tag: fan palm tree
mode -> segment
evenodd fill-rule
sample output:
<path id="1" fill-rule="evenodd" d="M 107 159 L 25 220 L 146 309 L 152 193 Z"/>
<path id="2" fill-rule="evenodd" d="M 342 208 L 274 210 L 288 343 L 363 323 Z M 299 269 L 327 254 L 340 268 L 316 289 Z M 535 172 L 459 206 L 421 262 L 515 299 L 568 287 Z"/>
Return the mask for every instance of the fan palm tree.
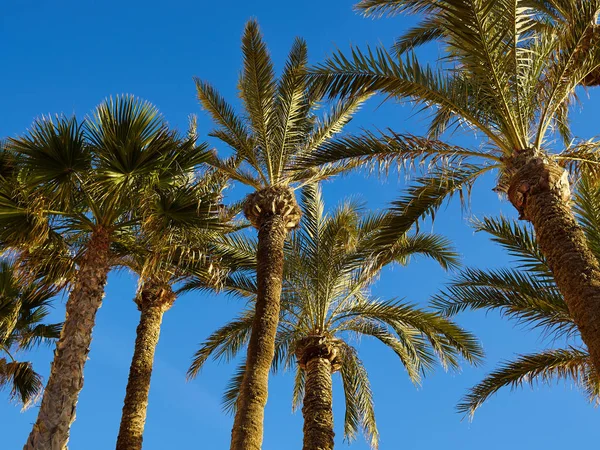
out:
<path id="1" fill-rule="evenodd" d="M 293 171 L 297 158 L 317 148 L 341 130 L 362 101 L 363 97 L 340 103 L 322 120 L 317 119 L 315 112 L 322 97 L 318 91 L 309 89 L 306 81 L 307 50 L 305 41 L 298 39 L 294 43 L 280 79 L 276 80 L 272 62 L 256 22 L 251 20 L 246 26 L 242 40 L 243 64 L 239 87 L 245 115 L 239 116 L 209 83 L 196 79 L 198 100 L 219 127 L 211 134 L 231 147 L 234 153 L 229 160 L 214 159 L 213 164 L 229 174 L 231 178 L 250 187 L 254 191 L 245 199 L 244 214 L 258 232 L 257 269 L 258 294 L 252 335 L 248 348 L 246 372 L 242 383 L 232 434 L 231 450 L 257 450 L 261 449 L 264 409 L 267 399 L 268 374 L 274 352 L 275 337 L 279 316 L 283 263 L 283 247 L 288 232 L 298 226 L 301 214 L 293 191 L 304 184 L 331 176 L 346 168 L 339 166 Z"/>
<path id="2" fill-rule="evenodd" d="M 3 244 L 26 251 L 35 244 L 57 239 L 70 246 L 78 264 L 66 308 L 66 319 L 59 341 L 37 419 L 26 445 L 26 449 L 62 449 L 66 447 L 79 393 L 83 385 L 83 368 L 87 359 L 96 313 L 102 302 L 107 275 L 111 266 L 111 244 L 134 227 L 139 216 L 136 211 L 142 197 L 154 186 L 167 186 L 188 175 L 206 156 L 208 152 L 198 150 L 186 139 L 182 139 L 172 132 L 154 107 L 133 97 L 125 96 L 108 100 L 97 108 L 93 117 L 81 124 L 74 118 L 43 118 L 37 121 L 25 136 L 8 140 L 8 146 L 20 165 L 18 182 L 23 189 L 9 190 L 0 199 L 0 233 Z"/>
<path id="3" fill-rule="evenodd" d="M 8 387 L 11 399 L 16 400 L 25 408 L 33 404 L 43 391 L 43 384 L 41 376 L 34 370 L 31 362 L 16 360 L 17 352 L 34 348 L 42 344 L 48 344 L 57 340 L 60 334 L 61 324 L 43 324 L 44 320 L 49 313 L 48 309 L 52 298 L 58 293 L 58 289 L 50 287 L 43 283 L 27 281 L 24 276 L 19 274 L 15 266 L 7 260 L 0 260 L 0 350 L 4 355 L 0 360 L 0 388 Z"/>
<path id="4" fill-rule="evenodd" d="M 471 415 L 490 397 L 502 388 L 519 386 L 538 382 L 547 383 L 562 379 L 571 381 L 576 385 L 582 387 L 589 399 L 597 405 L 600 401 L 600 379 L 585 344 L 580 343 L 580 333 L 542 253 L 539 248 L 529 227 L 519 224 L 515 220 L 487 218 L 476 224 L 476 229 L 486 231 L 515 258 L 518 264 L 516 268 L 492 270 L 466 269 L 455 278 L 448 287 L 434 298 L 434 304 L 444 315 L 453 316 L 464 310 L 496 310 L 526 326 L 541 329 L 553 343 L 566 337 L 575 343 L 565 348 L 554 348 L 531 354 L 521 355 L 515 360 L 502 363 L 498 368 L 485 377 L 483 381 L 471 389 L 468 394 L 458 406 L 459 411 Z M 589 247 L 596 258 L 600 260 L 600 187 L 588 179 L 579 182 L 576 198 L 576 209 L 578 220 L 587 238 Z"/>
<path id="5" fill-rule="evenodd" d="M 398 239 L 394 248 L 380 253 L 372 248 L 373 237 L 386 218 L 385 214 L 363 215 L 356 204 L 346 203 L 331 214 L 325 214 L 320 192 L 312 186 L 303 189 L 303 227 L 292 236 L 286 250 L 281 317 L 275 342 L 275 358 L 272 364 L 273 370 L 295 368 L 293 404 L 295 408 L 301 405 L 304 418 L 304 450 L 332 449 L 334 444 L 332 401 L 332 375 L 339 371 L 343 384 L 346 404 L 345 437 L 351 441 L 362 428 L 372 447 L 377 448 L 378 438 L 369 379 L 352 341 L 353 337 L 371 336 L 377 339 L 396 353 L 412 381 L 418 384 L 422 375 L 434 366 L 437 357 L 444 367 L 456 367 L 461 356 L 471 363 L 477 362 L 481 355 L 480 347 L 472 336 L 441 316 L 396 299 L 380 300 L 368 292 L 382 268 L 394 262 L 407 264 L 411 257 L 419 254 L 435 259 L 444 269 L 456 265 L 456 257 L 443 237 L 430 234 L 407 234 Z M 229 359 L 235 357 L 248 342 L 254 311 L 250 306 L 237 318 L 208 337 L 197 352 L 189 371 L 189 376 L 194 377 L 209 357 Z M 240 275 L 230 281 L 227 288 L 253 299 L 258 295 L 252 280 Z M 233 407 L 240 391 L 238 374 L 226 394 L 227 405 Z"/>
<path id="6" fill-rule="evenodd" d="M 371 12 L 428 12 L 426 23 L 434 23 L 447 46 L 441 69 L 421 64 L 411 52 L 397 59 L 382 49 L 364 52 L 355 48 L 349 58 L 340 53 L 316 69 L 315 82 L 331 94 L 346 97 L 379 91 L 394 98 L 411 100 L 433 114 L 428 136 L 417 136 L 393 132 L 371 133 L 334 140 L 304 161 L 307 165 L 376 160 L 388 163 L 395 160 L 408 164 L 427 161 L 431 172 L 395 207 L 401 213 L 407 205 L 420 204 L 423 211 L 431 211 L 441 203 L 440 199 L 467 187 L 481 174 L 495 170 L 499 173 L 496 190 L 506 195 L 522 219 L 532 222 L 537 242 L 589 350 L 596 369 L 600 370 L 600 274 L 600 268 L 570 207 L 569 168 L 575 173 L 584 166 L 589 170 L 598 170 L 598 142 L 573 142 L 569 127 L 569 110 L 579 84 L 600 65 L 600 47 L 589 43 L 600 1 L 594 0 L 568 0 L 572 21 L 569 27 L 539 28 L 539 11 L 528 7 L 528 1 L 448 0 L 438 2 L 414 0 L 410 1 L 366 1 L 363 6 L 371 5 Z M 454 125 L 467 125 L 485 139 L 480 147 L 452 146 L 440 136 Z M 392 222 L 387 234 L 393 240 L 395 233 Z M 554 143 L 557 137 L 562 137 L 563 146 Z"/>
<path id="7" fill-rule="evenodd" d="M 214 268 L 214 256 L 210 250 L 211 244 L 228 228 L 219 213 L 221 192 L 225 185 L 222 179 L 208 172 L 203 178 L 157 192 L 144 206 L 144 219 L 132 245 L 124 244 L 119 250 L 124 256 L 123 264 L 139 274 L 139 286 L 135 301 L 141 314 L 136 336 L 134 355 L 132 359 L 116 450 L 141 450 L 155 350 L 158 342 L 163 315 L 172 306 L 176 299 L 174 285 L 193 272 L 197 278 L 202 273 L 205 285 L 217 285 L 218 274 Z M 215 282 L 210 283 L 211 276 Z"/>

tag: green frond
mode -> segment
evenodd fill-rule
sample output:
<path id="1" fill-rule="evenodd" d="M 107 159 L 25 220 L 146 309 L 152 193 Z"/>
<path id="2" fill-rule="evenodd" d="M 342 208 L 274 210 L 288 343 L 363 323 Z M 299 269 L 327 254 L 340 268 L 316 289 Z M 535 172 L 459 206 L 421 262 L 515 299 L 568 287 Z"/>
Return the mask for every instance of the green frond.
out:
<path id="1" fill-rule="evenodd" d="M 376 321 L 365 319 L 345 321 L 340 327 L 340 331 L 350 331 L 355 333 L 359 336 L 370 336 L 375 338 L 394 351 L 405 368 L 410 379 L 415 385 L 420 385 L 425 368 L 429 366 L 430 358 L 425 359 L 427 364 L 423 365 L 422 359 L 418 353 L 427 354 L 422 350 L 419 352 L 414 347 L 413 343 L 405 339 L 400 339 L 393 334 L 387 327 L 379 325 Z"/>
<path id="2" fill-rule="evenodd" d="M 520 268 L 526 271 L 531 271 L 543 279 L 548 280 L 553 280 L 553 276 L 540 249 L 537 245 L 532 229 L 514 220 L 501 216 L 497 218 L 487 217 L 480 221 L 474 221 L 474 227 L 476 231 L 484 231 L 492 236 L 492 240 L 498 243 L 508 251 L 509 255 L 515 258 Z"/>
<path id="3" fill-rule="evenodd" d="M 236 410 L 237 401 L 241 384 L 243 379 L 246 368 L 246 362 L 244 359 L 237 367 L 232 377 L 228 383 L 222 397 L 222 406 L 224 412 L 231 415 L 235 414 Z"/>
<path id="4" fill-rule="evenodd" d="M 569 170 L 570 173 L 577 179 L 585 176 L 595 180 L 599 179 L 600 173 L 600 143 L 595 140 L 581 141 L 574 145 L 570 145 L 566 150 L 555 156 L 559 163 Z"/>
<path id="5" fill-rule="evenodd" d="M 586 175 L 579 181 L 575 195 L 574 209 L 578 220 L 586 236 L 588 247 L 600 261 L 600 184 L 596 183 L 591 176 Z"/>
<path id="6" fill-rule="evenodd" d="M 339 322 L 355 318 L 370 319 L 391 327 L 401 338 L 405 333 L 405 327 L 411 328 L 417 333 L 426 338 L 444 367 L 458 368 L 458 357 L 460 356 L 473 365 L 480 363 L 483 353 L 480 345 L 475 337 L 463 330 L 455 324 L 438 314 L 422 310 L 412 305 L 395 300 L 379 301 L 362 302 L 351 305 L 339 312 L 335 321 Z"/>
<path id="7" fill-rule="evenodd" d="M 378 449 L 378 444 L 379 434 L 376 425 L 373 400 L 368 374 L 361 361 L 358 357 L 357 350 L 347 344 L 345 344 L 342 353 L 342 365 L 340 371 L 345 399 L 345 406 L 344 437 L 349 443 L 355 440 L 359 431 L 362 431 L 373 449 Z"/>
<path id="8" fill-rule="evenodd" d="M 378 267 L 394 262 L 404 265 L 408 265 L 412 257 L 420 255 L 433 259 L 445 270 L 452 270 L 457 269 L 460 265 L 459 255 L 454 250 L 450 241 L 446 238 L 442 236 L 433 234 L 423 234 L 420 233 L 409 236 L 400 236 L 395 243 L 387 248 L 376 249 L 373 264 Z"/>
<path id="9" fill-rule="evenodd" d="M 279 173 L 275 173 L 276 167 L 273 158 L 272 137 L 274 124 L 275 104 L 275 96 L 277 88 L 272 61 L 261 35 L 258 24 L 255 20 L 250 20 L 246 25 L 242 39 L 243 65 L 243 70 L 239 84 L 241 97 L 251 125 L 252 130 L 261 149 L 259 161 L 264 162 L 266 169 L 265 178 L 275 184 L 278 180 Z M 255 167 L 258 172 L 262 167 Z"/>
<path id="10" fill-rule="evenodd" d="M 211 357 L 215 360 L 224 359 L 228 361 L 235 357 L 240 350 L 246 343 L 249 338 L 254 317 L 253 313 L 247 312 L 237 319 L 232 321 L 210 335 L 201 345 L 194 355 L 191 366 L 188 370 L 187 375 L 188 379 L 195 378 L 208 358 Z"/>
<path id="11" fill-rule="evenodd" d="M 368 48 L 365 52 L 353 47 L 349 58 L 340 52 L 333 55 L 329 60 L 315 68 L 311 75 L 314 83 L 330 96 L 353 97 L 379 92 L 401 100 L 407 98 L 428 111 L 448 117 L 456 117 L 484 133 L 491 142 L 508 154 L 512 148 L 501 134 L 493 110 L 478 107 L 481 102 L 477 98 L 476 86 L 463 77 L 421 65 L 413 54 L 408 54 L 402 59 L 396 59 L 383 49 L 379 48 L 375 50 Z M 444 131 L 445 126 L 439 130 L 432 130 L 432 136 L 437 137 Z"/>
<path id="12" fill-rule="evenodd" d="M 361 106 L 371 95 L 369 94 L 362 96 L 356 96 L 352 98 L 339 100 L 333 103 L 329 112 L 321 118 L 317 120 L 303 149 L 300 153 L 299 162 L 304 154 L 309 154 L 314 151 L 320 153 L 321 146 L 325 144 L 332 138 L 343 130 L 344 126 L 350 122 L 353 116 Z"/>
<path id="13" fill-rule="evenodd" d="M 311 167 L 329 163 L 354 162 L 361 164 L 370 163 L 379 168 L 387 170 L 392 162 L 397 162 L 400 167 L 409 168 L 416 164 L 426 164 L 430 167 L 440 164 L 444 164 L 470 157 L 479 157 L 499 162 L 498 158 L 480 151 L 472 150 L 449 144 L 438 140 L 406 134 L 401 134 L 388 130 L 387 133 L 375 133 L 366 131 L 361 135 L 349 135 L 326 142 L 315 151 L 304 156 L 300 161 L 301 165 Z"/>
<path id="14" fill-rule="evenodd" d="M 7 361 L 6 359 L 0 357 L 0 388 L 8 388 L 11 399 L 19 402 L 25 409 L 32 405 L 41 395 L 43 391 L 43 384 L 41 376 L 34 371 L 30 362 Z"/>
<path id="15" fill-rule="evenodd" d="M 463 202 L 465 195 L 469 195 L 473 182 L 482 174 L 492 169 L 492 166 L 484 167 L 467 165 L 463 165 L 456 168 L 441 168 L 433 170 L 426 176 L 418 178 L 406 189 L 402 197 L 392 203 L 388 223 L 380 230 L 374 245 L 381 247 L 394 245 L 399 236 L 406 233 L 427 217 L 435 218 L 436 211 L 447 201 L 457 194 Z"/>
<path id="16" fill-rule="evenodd" d="M 196 86 L 198 99 L 202 107 L 210 114 L 213 119 L 220 127 L 218 136 L 227 137 L 227 140 L 222 139 L 230 144 L 241 155 L 251 160 L 253 157 L 253 142 L 248 130 L 243 120 L 237 116 L 233 107 L 229 105 L 213 86 L 208 83 L 203 81 L 198 78 L 194 78 Z"/>
<path id="17" fill-rule="evenodd" d="M 550 284 L 545 280 L 540 280 L 536 275 L 523 270 L 501 269 L 484 271 L 479 269 L 465 269 L 456 277 L 452 281 L 446 289 L 433 297 L 432 301 L 435 308 L 445 315 L 452 316 L 466 310 L 475 310 L 482 309 L 487 311 L 496 310 L 524 325 L 542 328 L 553 335 L 564 333 L 571 334 L 576 332 L 576 327 L 562 296 L 554 284 Z"/>
<path id="18" fill-rule="evenodd" d="M 305 391 L 306 373 L 300 366 L 296 364 L 295 367 L 295 373 L 293 390 L 292 401 L 292 411 L 295 412 L 302 407 Z"/>
<path id="19" fill-rule="evenodd" d="M 444 34 L 444 30 L 435 19 L 425 19 L 416 25 L 412 27 L 396 40 L 393 47 L 394 51 L 399 55 L 409 51 L 411 51 L 418 47 L 428 43 L 441 40 Z"/>
<path id="20" fill-rule="evenodd" d="M 569 380 L 580 386 L 585 383 L 588 368 L 591 364 L 587 353 L 575 348 L 551 350 L 529 355 L 522 355 L 514 361 L 506 362 L 492 372 L 480 383 L 472 388 L 457 407 L 459 412 L 472 416 L 481 405 L 494 394 L 504 387 L 518 388 L 525 384 L 533 385 L 537 382 L 549 384 L 557 380 Z"/>

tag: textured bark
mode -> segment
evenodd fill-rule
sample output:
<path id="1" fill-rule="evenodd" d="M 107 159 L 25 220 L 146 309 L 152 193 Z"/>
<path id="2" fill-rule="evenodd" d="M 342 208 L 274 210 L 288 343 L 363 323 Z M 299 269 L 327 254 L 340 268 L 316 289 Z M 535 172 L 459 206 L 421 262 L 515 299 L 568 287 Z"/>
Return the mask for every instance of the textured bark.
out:
<path id="1" fill-rule="evenodd" d="M 306 372 L 305 391 L 302 411 L 304 419 L 303 432 L 304 430 L 303 450 L 332 450 L 334 446 L 334 436 L 332 402 L 332 373 L 340 369 L 341 363 L 338 348 L 338 340 L 324 336 L 308 336 L 297 342 L 295 352 L 299 366 Z"/>
<path id="2" fill-rule="evenodd" d="M 305 392 L 302 410 L 304 421 L 303 432 L 304 430 L 303 450 L 332 450 L 334 447 L 334 436 L 332 402 L 332 366 L 328 358 L 316 357 L 309 360 L 306 365 L 306 371 Z"/>
<path id="3" fill-rule="evenodd" d="M 577 222 L 570 207 L 570 191 L 567 172 L 555 163 L 539 156 L 529 158 L 521 166 L 514 176 L 508 194 L 511 201 L 521 214 L 521 218 L 531 222 L 535 230 L 536 240 L 552 271 L 559 289 L 590 353 L 592 361 L 596 369 L 600 374 L 600 265 L 588 247 L 586 237 Z"/>
<path id="4" fill-rule="evenodd" d="M 83 372 L 89 351 L 96 314 L 101 305 L 109 267 L 109 233 L 102 229 L 95 229 L 80 264 L 78 274 L 66 306 L 66 317 L 60 338 L 57 344 L 49 378 L 35 424 L 24 447 L 27 450 L 66 450 L 70 427 L 75 419 L 75 412 L 79 393 L 83 386 Z"/>
<path id="5" fill-rule="evenodd" d="M 267 401 L 269 369 L 274 356 L 275 340 L 279 318 L 284 259 L 283 248 L 288 230 L 297 226 L 300 216 L 300 211 L 296 203 L 293 192 L 286 188 L 269 188 L 250 195 L 246 201 L 244 211 L 246 216 L 258 230 L 257 273 L 257 297 L 250 341 L 248 346 L 246 366 L 236 406 L 236 413 L 232 433 L 231 450 L 261 450 L 263 431 L 264 409 Z"/>
<path id="6" fill-rule="evenodd" d="M 132 359 L 116 447 L 117 450 L 138 450 L 142 448 L 143 436 L 155 350 L 158 343 L 163 315 L 172 305 L 175 299 L 175 295 L 169 287 L 163 288 L 152 285 L 145 285 L 140 294 L 135 298 L 141 313 L 140 321 L 137 328 L 134 354 Z"/>

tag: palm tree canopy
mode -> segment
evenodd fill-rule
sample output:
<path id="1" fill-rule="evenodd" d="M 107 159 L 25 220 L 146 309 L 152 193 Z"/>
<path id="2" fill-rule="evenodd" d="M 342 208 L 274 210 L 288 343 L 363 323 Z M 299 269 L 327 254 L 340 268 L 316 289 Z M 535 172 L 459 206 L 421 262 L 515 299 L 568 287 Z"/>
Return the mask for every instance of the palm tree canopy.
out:
<path id="1" fill-rule="evenodd" d="M 315 69 L 311 77 L 315 83 L 330 94 L 346 98 L 376 92 L 398 99 L 409 99 L 431 115 L 428 136 L 417 136 L 391 131 L 350 136 L 335 140 L 303 159 L 303 165 L 346 163 L 369 160 L 411 163 L 428 160 L 430 164 L 453 162 L 455 167 L 468 163 L 491 169 L 501 169 L 498 190 L 507 191 L 506 178 L 512 174 L 511 159 L 526 150 L 551 156 L 574 171 L 584 165 L 597 168 L 597 142 L 573 142 L 569 124 L 570 105 L 576 100 L 576 87 L 600 65 L 600 47 L 590 43 L 600 2 L 584 0 L 561 2 L 569 5 L 570 27 L 540 27 L 540 4 L 552 2 L 507 1 L 421 0 L 365 0 L 358 5 L 369 14 L 409 12 L 426 14 L 416 33 L 411 31 L 406 39 L 442 39 L 448 45 L 439 66 L 422 64 L 411 50 L 396 57 L 381 48 L 362 50 L 354 48 L 349 56 L 339 52 Z M 465 126 L 484 136 L 484 144 L 479 147 L 469 148 L 449 144 L 439 139 L 446 130 Z M 563 150 L 557 154 L 553 143 L 557 136 L 563 137 Z M 434 31 L 422 31 L 430 26 Z"/>
<path id="2" fill-rule="evenodd" d="M 371 336 L 391 348 L 400 359 L 412 381 L 418 383 L 423 375 L 434 367 L 437 358 L 444 367 L 456 368 L 461 357 L 476 364 L 481 356 L 481 349 L 472 336 L 441 316 L 396 299 L 382 300 L 372 295 L 370 288 L 384 266 L 394 263 L 407 264 L 412 256 L 422 255 L 432 258 L 445 268 L 457 266 L 457 258 L 446 239 L 432 234 L 406 234 L 400 237 L 393 248 L 376 249 L 378 229 L 386 220 L 386 214 L 366 214 L 358 204 L 348 201 L 330 214 L 325 212 L 320 192 L 313 184 L 302 190 L 303 226 L 287 242 L 281 315 L 272 370 L 296 369 L 293 399 L 294 409 L 302 404 L 304 373 L 297 363 L 295 352 L 303 339 L 313 336 L 329 338 L 339 350 L 340 359 L 339 368 L 344 388 L 346 405 L 345 436 L 351 441 L 362 428 L 373 447 L 377 446 L 378 433 L 376 428 L 371 391 L 366 371 L 352 342 L 353 336 Z M 251 304 L 237 318 L 208 337 L 195 355 L 188 375 L 194 378 L 209 357 L 231 360 L 248 342 L 254 312 Z M 252 278 L 239 272 L 226 288 L 252 299 L 257 291 Z M 243 364 L 225 394 L 225 403 L 228 410 L 234 407 Z"/>
<path id="3" fill-rule="evenodd" d="M 62 324 L 44 324 L 44 320 L 49 313 L 50 301 L 59 291 L 42 283 L 27 281 L 12 263 L 5 259 L 0 261 L 0 352 L 5 354 L 0 360 L 0 387 L 9 389 L 11 398 L 22 404 L 24 408 L 32 404 L 40 395 L 43 389 L 42 377 L 34 371 L 31 363 L 26 361 L 19 361 L 15 359 L 19 351 L 29 350 L 42 344 L 48 344 L 58 339 Z"/>
<path id="4" fill-rule="evenodd" d="M 449 286 L 434 298 L 434 306 L 445 315 L 453 316 L 465 310 L 475 310 L 498 311 L 503 315 L 525 326 L 541 330 L 545 337 L 554 342 L 564 336 L 575 343 L 564 348 L 551 349 L 532 354 L 520 355 L 513 361 L 506 361 L 484 378 L 482 382 L 473 387 L 458 406 L 459 411 L 471 415 L 492 395 L 504 387 L 515 387 L 540 382 L 549 384 L 560 379 L 571 381 L 582 388 L 591 402 L 600 404 L 600 380 L 593 366 L 586 348 L 580 339 L 580 334 L 542 254 L 538 248 L 530 228 L 514 221 L 502 217 L 497 219 L 487 218 L 475 224 L 477 230 L 486 232 L 515 258 L 517 264 L 515 268 L 490 270 L 466 269 L 453 279 Z M 579 222 L 583 228 L 590 247 L 600 261 L 600 248 L 598 244 L 600 236 L 600 187 L 585 176 L 578 184 L 576 199 L 576 210 Z"/>
<path id="5" fill-rule="evenodd" d="M 8 141 L 7 148 L 17 161 L 19 169 L 18 179 L 13 181 L 30 196 L 27 200 L 14 189 L 1 204 L 0 218 L 8 220 L 1 230 L 9 237 L 5 239 L 8 243 L 19 218 L 23 229 L 29 231 L 28 242 L 34 242 L 46 239 L 54 231 L 66 236 L 72 234 L 74 238 L 97 227 L 103 227 L 113 232 L 132 225 L 135 218 L 132 212 L 140 203 L 140 199 L 154 188 L 167 186 L 188 175 L 209 157 L 206 145 L 196 146 L 193 140 L 179 136 L 168 128 L 168 124 L 153 105 L 130 96 L 121 96 L 107 100 L 99 106 L 91 117 L 80 123 L 73 117 L 43 117 L 37 120 L 26 135 Z M 36 230 L 30 223 L 32 217 L 43 217 Z M 33 233 L 42 227 L 46 233 Z"/>
<path id="6" fill-rule="evenodd" d="M 326 178 L 345 169 L 340 166 L 324 166 L 318 169 L 295 170 L 296 161 L 301 157 L 319 148 L 333 136 L 339 133 L 368 95 L 360 96 L 335 104 L 329 113 L 318 118 L 316 112 L 321 106 L 323 94 L 309 86 L 306 76 L 308 55 L 305 41 L 296 38 L 280 77 L 276 78 L 272 61 L 256 21 L 252 20 L 247 23 L 242 40 L 243 67 L 238 86 L 243 105 L 244 113 L 240 116 L 210 83 L 199 79 L 195 79 L 199 103 L 211 116 L 217 127 L 211 134 L 226 144 L 235 152 L 230 159 L 213 158 L 212 163 L 236 180 L 259 190 L 272 186 L 300 185 Z"/>

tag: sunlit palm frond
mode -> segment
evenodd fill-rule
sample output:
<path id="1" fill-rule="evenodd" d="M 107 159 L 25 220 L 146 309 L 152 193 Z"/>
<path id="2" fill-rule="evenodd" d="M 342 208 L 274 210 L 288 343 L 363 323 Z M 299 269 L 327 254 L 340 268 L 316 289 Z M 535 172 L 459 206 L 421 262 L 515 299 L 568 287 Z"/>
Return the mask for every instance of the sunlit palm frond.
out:
<path id="1" fill-rule="evenodd" d="M 244 359 L 237 367 L 232 377 L 228 383 L 222 397 L 222 403 L 223 411 L 228 414 L 235 414 L 236 410 L 236 406 L 240 388 L 245 371 L 246 367 L 246 362 Z"/>
<path id="2" fill-rule="evenodd" d="M 11 399 L 18 401 L 25 409 L 32 405 L 41 395 L 43 391 L 43 382 L 41 376 L 34 371 L 30 362 L 7 361 L 6 359 L 0 357 L 0 389 L 7 387 L 9 390 Z"/>
<path id="3" fill-rule="evenodd" d="M 547 333 L 558 334 L 564 333 L 571 334 L 576 333 L 576 327 L 565 303 L 556 286 L 525 271 L 502 269 L 484 271 L 477 269 L 466 269 L 456 276 L 446 289 L 433 297 L 433 305 L 446 316 L 453 316 L 463 311 L 481 309 L 489 311 L 496 310 L 526 326 L 543 328 Z"/>
<path id="4" fill-rule="evenodd" d="M 211 357 L 216 360 L 223 359 L 228 361 L 237 354 L 249 338 L 252 322 L 254 317 L 253 313 L 247 312 L 246 313 L 213 333 L 202 343 L 199 349 L 194 355 L 192 362 L 187 374 L 188 379 L 195 378 L 208 358 Z"/>
<path id="5" fill-rule="evenodd" d="M 497 218 L 487 217 L 480 221 L 475 221 L 474 226 L 477 231 L 484 231 L 492 236 L 492 240 L 498 243 L 507 250 L 509 254 L 515 258 L 521 268 L 533 272 L 544 279 L 552 279 L 552 274 L 541 251 L 537 245 L 533 232 L 530 228 L 514 220 L 501 216 Z"/>
<path id="6" fill-rule="evenodd" d="M 376 424 L 372 394 L 369 379 L 367 372 L 358 356 L 356 349 L 345 343 L 343 348 L 342 357 L 343 363 L 340 372 L 344 388 L 345 400 L 345 412 L 344 431 L 345 439 L 351 442 L 356 439 L 358 432 L 362 431 L 370 444 L 372 448 L 378 448 L 378 443 L 379 435 Z"/>
<path id="7" fill-rule="evenodd" d="M 321 146 L 314 152 L 306 155 L 300 162 L 308 167 L 330 163 L 351 162 L 364 163 L 370 163 L 386 170 L 392 162 L 397 162 L 400 167 L 411 167 L 415 164 L 423 163 L 432 166 L 459 159 L 463 161 L 469 157 L 480 157 L 498 162 L 498 158 L 480 151 L 472 150 L 449 144 L 438 140 L 420 137 L 409 134 L 401 134 L 388 130 L 387 132 L 377 133 L 366 131 L 361 135 L 350 135 L 329 141 Z"/>
<path id="8" fill-rule="evenodd" d="M 533 385 L 537 382 L 548 384 L 560 379 L 571 381 L 578 385 L 584 385 L 590 363 L 588 353 L 575 348 L 551 350 L 529 355 L 521 355 L 516 360 L 503 363 L 500 367 L 492 372 L 480 383 L 472 388 L 457 407 L 459 412 L 472 416 L 477 409 L 491 396 L 504 387 L 518 388 L 525 384 Z M 597 402 L 598 398 L 594 388 L 590 399 Z"/>
<path id="9" fill-rule="evenodd" d="M 588 245 L 590 249 L 600 261 L 600 184 L 596 183 L 592 177 L 586 175 L 578 182 L 575 197 L 574 210 L 586 236 Z"/>
<path id="10" fill-rule="evenodd" d="M 374 244 L 380 247 L 391 246 L 404 234 L 428 217 L 434 218 L 437 209 L 456 194 L 464 202 L 469 193 L 474 182 L 479 176 L 493 168 L 492 166 L 487 167 L 464 165 L 457 168 L 440 168 L 432 171 L 426 176 L 418 178 L 406 189 L 402 197 L 392 203 L 387 224 L 379 232 Z"/>

